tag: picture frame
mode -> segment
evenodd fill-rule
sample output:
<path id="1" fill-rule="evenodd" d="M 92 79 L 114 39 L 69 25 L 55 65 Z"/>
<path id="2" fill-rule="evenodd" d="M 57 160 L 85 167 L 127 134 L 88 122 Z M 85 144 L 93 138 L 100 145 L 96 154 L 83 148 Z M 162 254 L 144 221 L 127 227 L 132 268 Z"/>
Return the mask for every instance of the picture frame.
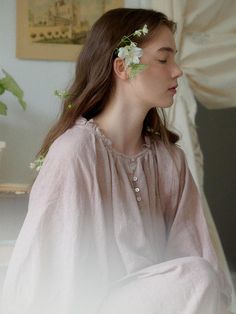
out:
<path id="1" fill-rule="evenodd" d="M 67 61 L 75 61 L 78 56 L 86 37 L 87 32 L 95 21 L 105 12 L 111 9 L 123 6 L 123 0 L 34 0 L 17 0 L 16 5 L 17 24 L 16 39 L 16 57 L 20 59 L 58 60 Z"/>

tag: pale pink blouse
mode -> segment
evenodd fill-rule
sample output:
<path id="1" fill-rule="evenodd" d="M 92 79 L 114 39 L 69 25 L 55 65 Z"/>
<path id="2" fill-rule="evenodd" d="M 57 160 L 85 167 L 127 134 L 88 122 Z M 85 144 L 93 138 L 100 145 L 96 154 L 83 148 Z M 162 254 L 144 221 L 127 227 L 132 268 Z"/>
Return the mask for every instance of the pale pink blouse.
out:
<path id="1" fill-rule="evenodd" d="M 96 313 L 95 309 L 103 297 L 117 281 L 149 266 L 180 257 L 197 256 L 202 257 L 211 264 L 218 277 L 225 300 L 230 301 L 230 289 L 223 273 L 219 268 L 217 258 L 210 239 L 198 192 L 186 162 L 183 151 L 177 146 L 172 144 L 169 151 L 161 140 L 152 142 L 147 135 L 141 152 L 133 156 L 128 156 L 118 152 L 113 148 L 112 143 L 92 119 L 88 121 L 81 117 L 72 128 L 68 130 L 55 141 L 51 147 L 31 191 L 28 213 L 20 232 L 8 270 L 3 293 L 4 314 L 80 313 L 79 308 L 87 309 L 83 313 Z"/>

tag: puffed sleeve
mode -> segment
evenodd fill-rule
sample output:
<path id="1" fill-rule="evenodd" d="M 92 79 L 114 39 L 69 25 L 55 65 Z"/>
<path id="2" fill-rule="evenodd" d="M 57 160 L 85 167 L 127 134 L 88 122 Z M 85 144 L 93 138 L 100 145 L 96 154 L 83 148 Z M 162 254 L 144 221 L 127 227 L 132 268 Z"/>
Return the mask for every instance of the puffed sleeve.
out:
<path id="1" fill-rule="evenodd" d="M 183 152 L 180 148 L 176 147 L 175 154 L 175 162 L 172 171 L 172 182 L 170 192 L 171 195 L 176 195 L 175 204 L 172 204 L 172 208 L 167 209 L 166 216 L 168 229 L 165 259 L 168 260 L 180 257 L 193 256 L 200 256 L 210 263 L 218 275 L 220 282 L 223 297 L 227 305 L 229 305 L 231 301 L 231 286 L 228 282 L 224 273 L 221 269 L 209 235 L 208 228 L 202 207 L 200 195 L 191 173 L 187 164 L 186 158 Z"/>
<path id="2" fill-rule="evenodd" d="M 91 313 L 86 310 L 89 303 L 89 290 L 92 286 L 88 273 L 94 278 L 90 264 L 91 258 L 89 253 L 93 250 L 92 231 L 89 221 L 91 221 L 90 200 L 92 196 L 92 168 L 90 162 L 92 158 L 91 153 L 86 151 L 86 145 L 77 145 L 78 151 L 83 151 L 83 154 L 78 154 L 73 144 L 59 139 L 50 149 L 30 193 L 28 212 L 17 240 L 9 265 L 3 289 L 2 308 L 2 314 L 40 314 Z"/>

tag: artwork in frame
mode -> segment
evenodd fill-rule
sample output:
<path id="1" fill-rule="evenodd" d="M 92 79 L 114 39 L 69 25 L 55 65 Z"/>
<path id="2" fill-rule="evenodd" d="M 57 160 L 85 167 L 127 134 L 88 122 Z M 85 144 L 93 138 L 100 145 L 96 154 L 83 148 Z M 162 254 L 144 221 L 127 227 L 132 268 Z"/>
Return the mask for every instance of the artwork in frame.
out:
<path id="1" fill-rule="evenodd" d="M 71 61 L 75 61 L 85 41 L 86 35 L 94 22 L 105 12 L 111 9 L 123 6 L 123 0 L 17 0 L 17 25 L 16 48 L 16 57 L 24 59 L 60 60 Z"/>

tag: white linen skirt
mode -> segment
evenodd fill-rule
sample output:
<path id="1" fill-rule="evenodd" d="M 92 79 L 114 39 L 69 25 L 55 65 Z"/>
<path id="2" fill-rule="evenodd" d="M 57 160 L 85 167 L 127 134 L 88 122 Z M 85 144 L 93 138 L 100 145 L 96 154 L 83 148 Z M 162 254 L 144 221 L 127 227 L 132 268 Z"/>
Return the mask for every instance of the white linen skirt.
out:
<path id="1" fill-rule="evenodd" d="M 98 312 L 100 314 L 191 314 L 226 314 L 230 313 L 225 307 L 224 303 L 221 296 L 217 274 L 209 263 L 204 258 L 192 256 L 188 257 L 179 258 L 154 265 L 127 276 L 115 283 L 109 293 L 103 301 Z"/>

